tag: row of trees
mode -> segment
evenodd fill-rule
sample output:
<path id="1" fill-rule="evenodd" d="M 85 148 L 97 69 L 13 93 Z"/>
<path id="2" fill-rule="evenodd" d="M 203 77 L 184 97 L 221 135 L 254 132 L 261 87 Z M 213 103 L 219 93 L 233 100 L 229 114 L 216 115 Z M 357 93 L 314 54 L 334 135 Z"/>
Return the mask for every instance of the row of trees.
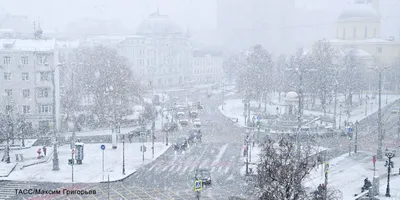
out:
<path id="1" fill-rule="evenodd" d="M 368 69 L 365 62 L 358 55 L 359 50 L 352 48 L 348 48 L 339 50 L 333 49 L 328 41 L 322 40 L 315 43 L 311 52 L 300 49 L 293 55 L 281 55 L 274 62 L 271 54 L 261 46 L 257 45 L 244 52 L 241 52 L 227 59 L 224 64 L 224 69 L 230 79 L 236 80 L 239 89 L 247 99 L 268 102 L 268 93 L 275 91 L 280 92 L 297 91 L 301 88 L 302 92 L 310 98 L 313 108 L 317 99 L 321 102 L 322 109 L 332 102 L 333 96 L 335 89 L 340 94 L 344 95 L 346 99 L 346 103 L 349 107 L 353 106 L 353 95 L 366 95 L 361 93 L 362 90 L 375 89 L 377 86 L 377 72 L 367 73 Z M 392 85 L 400 85 L 399 73 L 400 69 L 399 63 L 394 63 L 389 70 L 385 71 L 386 82 Z"/>

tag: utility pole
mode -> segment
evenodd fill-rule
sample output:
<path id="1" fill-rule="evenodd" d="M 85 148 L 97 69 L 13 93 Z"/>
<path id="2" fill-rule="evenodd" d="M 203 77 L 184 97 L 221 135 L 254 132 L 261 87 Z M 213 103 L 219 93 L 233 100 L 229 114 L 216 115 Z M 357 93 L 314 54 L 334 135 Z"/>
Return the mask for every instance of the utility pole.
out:
<path id="1" fill-rule="evenodd" d="M 154 158 L 155 148 L 154 149 L 154 144 L 155 130 L 155 121 L 153 121 L 152 126 L 152 158 Z"/>
<path id="2" fill-rule="evenodd" d="M 334 81 L 336 81 L 335 85 L 334 96 L 334 113 L 333 126 L 335 130 L 336 128 L 336 123 L 337 107 L 337 90 L 338 84 L 337 80 Z"/>
<path id="3" fill-rule="evenodd" d="M 378 141 L 377 158 L 379 159 L 383 159 L 382 150 L 382 138 L 383 140 L 382 133 L 382 121 L 381 104 L 381 97 L 382 77 L 380 69 L 378 69 L 379 77 L 378 92 L 379 96 L 378 99 L 379 103 L 378 112 Z"/>
<path id="4" fill-rule="evenodd" d="M 249 167 L 248 169 L 249 161 L 249 140 L 247 136 L 246 139 L 246 175 L 250 174 L 249 173 Z"/>
<path id="5" fill-rule="evenodd" d="M 303 79 L 302 74 L 299 70 L 298 72 L 299 78 L 299 92 L 298 96 L 299 100 L 298 111 L 298 127 L 296 135 L 297 155 L 298 153 L 299 159 L 300 157 L 300 141 L 299 136 L 301 128 L 301 126 L 302 120 L 301 122 L 302 114 L 302 83 Z"/>
<path id="6" fill-rule="evenodd" d="M 52 130 L 54 135 L 54 139 L 53 156 L 53 171 L 57 171 L 60 170 L 59 165 L 58 151 L 57 148 L 58 148 L 56 130 L 56 111 L 55 113 L 56 105 L 56 99 L 55 88 L 56 90 L 55 81 L 55 69 L 53 69 L 52 72 L 52 77 L 53 95 L 53 110 L 52 108 L 53 119 Z"/>
<path id="7" fill-rule="evenodd" d="M 122 172 L 124 176 L 125 174 L 125 135 L 122 135 L 123 145 L 123 165 L 122 168 L 123 166 Z"/>
<path id="8" fill-rule="evenodd" d="M 358 126 L 359 124 L 358 119 L 355 123 L 356 127 L 355 134 L 355 146 L 354 153 L 357 153 L 358 147 Z"/>
<path id="9" fill-rule="evenodd" d="M 324 195 L 324 200 L 328 200 L 327 196 L 328 197 L 327 193 L 328 194 L 327 192 L 328 188 L 327 186 L 328 184 L 328 176 L 329 168 L 329 164 L 327 161 L 325 164 L 325 184 L 324 182 L 325 186 Z"/>
<path id="10" fill-rule="evenodd" d="M 224 88 L 225 84 L 223 79 L 222 83 L 223 81 L 222 94 L 222 110 L 224 110 L 224 95 L 225 89 Z"/>

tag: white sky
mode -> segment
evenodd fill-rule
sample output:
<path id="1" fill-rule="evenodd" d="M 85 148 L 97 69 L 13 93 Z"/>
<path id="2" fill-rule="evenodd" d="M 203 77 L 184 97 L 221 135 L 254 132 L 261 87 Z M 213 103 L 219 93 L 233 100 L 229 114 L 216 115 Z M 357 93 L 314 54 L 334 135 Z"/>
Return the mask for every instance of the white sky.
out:
<path id="1" fill-rule="evenodd" d="M 193 30 L 212 29 L 216 28 L 216 0 L 0 0 L 0 13 L 6 13 L 22 15 L 26 15 L 33 19 L 37 19 L 40 16 L 42 27 L 46 29 L 52 29 L 56 28 L 61 29 L 65 27 L 68 22 L 84 18 L 111 19 L 120 19 L 124 24 L 128 28 L 136 27 L 143 18 L 156 11 L 158 3 L 160 8 L 160 12 L 178 20 L 187 25 Z"/>

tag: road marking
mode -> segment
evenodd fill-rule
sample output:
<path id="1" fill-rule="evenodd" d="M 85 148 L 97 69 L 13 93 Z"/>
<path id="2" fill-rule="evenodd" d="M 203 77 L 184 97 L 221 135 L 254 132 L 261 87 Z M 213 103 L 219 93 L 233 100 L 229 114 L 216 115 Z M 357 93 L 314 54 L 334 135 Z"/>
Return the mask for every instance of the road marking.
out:
<path id="1" fill-rule="evenodd" d="M 95 189 L 97 192 L 98 190 L 101 191 L 105 196 L 108 197 L 108 194 L 103 191 L 101 188 L 98 187 L 95 187 L 91 189 Z M 114 200 L 110 197 L 110 200 Z M 111 195 L 110 196 L 111 196 Z"/>
<path id="2" fill-rule="evenodd" d="M 116 192 L 115 193 L 119 195 L 119 197 L 121 197 L 126 200 L 128 200 L 128 199 L 118 192 L 118 191 L 111 187 L 112 190 Z"/>
<path id="3" fill-rule="evenodd" d="M 227 166 L 224 172 L 225 174 L 228 173 L 228 172 L 230 168 L 228 167 Z"/>
<path id="4" fill-rule="evenodd" d="M 172 165 L 168 165 L 164 167 L 161 171 L 163 172 Z"/>
<path id="5" fill-rule="evenodd" d="M 226 180 L 229 181 L 227 180 L 232 180 L 234 178 L 232 173 Z"/>
<path id="6" fill-rule="evenodd" d="M 206 167 L 210 160 L 211 159 L 206 159 L 204 160 L 203 160 L 200 166 L 200 168 Z"/>
<path id="7" fill-rule="evenodd" d="M 178 166 L 178 168 L 176 170 L 178 173 L 182 167 L 183 166 Z"/>
<path id="8" fill-rule="evenodd" d="M 211 172 L 214 172 L 215 171 L 215 167 L 212 167 Z"/>
<path id="9" fill-rule="evenodd" d="M 228 146 L 228 144 L 225 144 L 220 150 L 216 158 L 212 163 L 211 166 L 212 164 L 212 166 L 216 164 L 220 161 Z"/>
<path id="10" fill-rule="evenodd" d="M 119 184 L 123 189 L 127 191 L 131 194 L 132 194 L 137 197 L 140 198 L 139 196 L 132 192 L 130 190 L 123 186 L 123 184 Z M 151 195 L 148 196 L 153 197 Z"/>
<path id="11" fill-rule="evenodd" d="M 218 169 L 218 173 L 220 173 L 222 169 L 222 167 L 219 167 Z"/>
<path id="12" fill-rule="evenodd" d="M 167 171 L 173 171 L 173 169 L 177 166 L 173 165 L 172 165 L 170 169 Z"/>
<path id="13" fill-rule="evenodd" d="M 149 168 L 148 171 L 152 171 L 157 165 L 158 167 L 158 164 L 155 164 Z"/>

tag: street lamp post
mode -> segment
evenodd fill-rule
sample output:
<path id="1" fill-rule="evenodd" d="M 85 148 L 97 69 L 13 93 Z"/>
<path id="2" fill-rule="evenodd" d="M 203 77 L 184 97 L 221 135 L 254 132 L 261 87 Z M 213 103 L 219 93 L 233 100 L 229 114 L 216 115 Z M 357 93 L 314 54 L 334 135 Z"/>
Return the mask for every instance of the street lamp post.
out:
<path id="1" fill-rule="evenodd" d="M 378 99 L 379 103 L 378 112 L 378 144 L 377 155 L 378 159 L 383 159 L 382 150 L 382 119 L 381 102 L 381 95 L 382 79 L 381 81 L 382 75 L 380 70 L 378 70 L 379 76 L 379 80 L 378 91 L 379 95 Z"/>
<path id="2" fill-rule="evenodd" d="M 356 127 L 355 134 L 355 146 L 354 153 L 357 153 L 358 147 L 358 126 L 359 124 L 358 119 L 355 123 Z"/>
<path id="3" fill-rule="evenodd" d="M 123 175 L 125 175 L 125 135 L 122 135 L 123 149 L 123 161 L 122 168 L 123 166 L 122 171 Z"/>
<path id="4" fill-rule="evenodd" d="M 341 109 L 342 109 L 342 105 L 340 103 L 339 110 L 339 129 L 341 129 L 341 118 L 342 114 Z"/>
<path id="5" fill-rule="evenodd" d="M 52 79 L 53 93 L 52 91 L 53 97 L 53 103 L 52 110 L 53 118 L 52 129 L 54 138 L 53 157 L 53 171 L 57 171 L 60 170 L 59 166 L 59 162 L 57 146 L 57 142 L 56 127 L 56 111 L 55 113 L 56 105 L 56 99 L 55 88 L 56 90 L 55 83 L 55 69 L 53 69 L 52 72 Z"/>
<path id="6" fill-rule="evenodd" d="M 389 151 L 387 148 L 385 151 L 385 155 L 388 159 L 388 161 L 386 161 L 385 166 L 386 167 L 388 168 L 388 172 L 387 183 L 386 193 L 385 196 L 387 197 L 391 197 L 390 192 L 390 178 L 391 168 L 395 167 L 392 165 L 394 165 L 393 161 L 390 160 L 395 156 L 395 153 L 393 151 Z"/>
<path id="7" fill-rule="evenodd" d="M 223 81 L 222 94 L 222 110 L 224 110 L 224 98 L 225 88 L 224 90 L 225 83 L 223 79 L 222 83 Z"/>

